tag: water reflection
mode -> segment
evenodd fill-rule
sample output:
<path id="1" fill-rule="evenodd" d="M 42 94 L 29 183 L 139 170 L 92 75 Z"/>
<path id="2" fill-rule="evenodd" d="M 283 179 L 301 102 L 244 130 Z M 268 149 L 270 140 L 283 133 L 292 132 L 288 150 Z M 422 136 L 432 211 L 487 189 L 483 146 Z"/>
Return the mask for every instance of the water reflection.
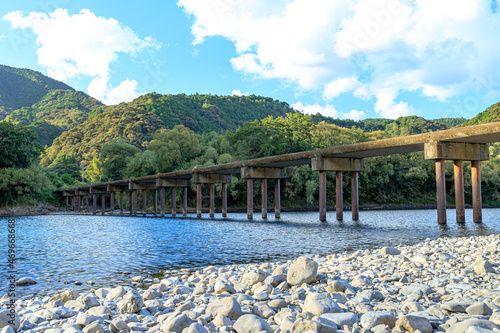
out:
<path id="1" fill-rule="evenodd" d="M 360 221 L 352 221 L 348 213 L 343 221 L 337 221 L 335 212 L 327 212 L 327 222 L 319 223 L 317 212 L 283 212 L 281 220 L 270 219 L 262 221 L 256 213 L 253 222 L 246 221 L 246 214 L 229 214 L 229 218 L 225 219 L 174 218 L 114 216 L 50 216 L 18 218 L 18 259 L 16 266 L 20 276 L 30 276 L 36 279 L 40 284 L 19 290 L 22 294 L 41 293 L 65 288 L 64 281 L 95 281 L 95 287 L 130 282 L 130 277 L 121 272 L 138 273 L 142 270 L 154 271 L 177 268 L 265 261 L 265 260 L 282 261 L 304 254 L 327 254 L 341 251 L 416 243 L 427 238 L 484 235 L 500 232 L 499 209 L 484 209 L 483 214 L 484 224 L 469 222 L 459 225 L 450 219 L 455 216 L 453 209 L 448 212 L 449 219 L 446 225 L 437 225 L 435 210 L 388 211 L 361 211 Z M 5 251 L 0 256 L 0 270 L 6 271 Z M 472 211 L 466 210 L 467 221 L 472 221 Z M 6 237 L 6 230 L 1 229 L 0 237 Z M 0 283 L 2 290 L 6 285 L 3 279 Z M 89 286 L 84 285 L 79 288 L 88 290 Z"/>

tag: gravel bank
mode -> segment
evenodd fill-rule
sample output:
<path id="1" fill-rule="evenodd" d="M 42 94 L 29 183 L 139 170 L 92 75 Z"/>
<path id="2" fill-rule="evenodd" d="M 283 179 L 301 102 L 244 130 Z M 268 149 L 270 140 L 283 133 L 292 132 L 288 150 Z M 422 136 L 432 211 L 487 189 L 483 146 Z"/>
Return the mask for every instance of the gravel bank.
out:
<path id="1" fill-rule="evenodd" d="M 102 288 L 85 293 L 68 290 L 42 298 L 16 301 L 17 315 L 8 327 L 10 309 L 5 308 L 10 302 L 6 294 L 1 300 L 0 323 L 1 333 L 26 332 L 64 333 L 171 332 L 235 332 L 239 333 L 268 332 L 345 332 L 364 333 L 411 332 L 483 333 L 500 332 L 500 234 L 486 237 L 430 239 L 413 246 L 400 246 L 341 253 L 327 256 L 301 257 L 291 261 L 167 271 L 162 279 L 149 276 L 135 276 L 129 286 Z"/>

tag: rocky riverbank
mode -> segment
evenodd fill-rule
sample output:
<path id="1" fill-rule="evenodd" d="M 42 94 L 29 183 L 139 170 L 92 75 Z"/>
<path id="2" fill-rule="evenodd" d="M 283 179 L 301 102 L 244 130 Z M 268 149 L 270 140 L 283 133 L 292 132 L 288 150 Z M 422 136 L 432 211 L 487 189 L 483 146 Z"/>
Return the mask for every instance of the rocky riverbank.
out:
<path id="1" fill-rule="evenodd" d="M 55 206 L 51 204 L 47 203 L 39 203 L 35 205 L 22 205 L 11 207 L 6 207 L 0 208 L 0 216 L 4 217 L 15 216 L 28 216 L 43 215 L 52 214 L 56 212 L 60 212 L 64 210 L 64 208 Z"/>
<path id="2" fill-rule="evenodd" d="M 428 333 L 434 332 L 461 333 L 483 333 L 500 332 L 500 235 L 493 235 L 486 237 L 430 239 L 413 246 L 398 246 L 336 254 L 323 257 L 301 257 L 293 261 L 216 267 L 212 266 L 194 270 L 167 271 L 162 279 L 149 276 L 135 276 L 130 286 L 98 289 L 84 294 L 69 289 L 55 295 L 16 302 L 17 318 L 7 327 L 10 311 L 6 308 L 10 301 L 5 294 L 0 302 L 4 308 L 0 313 L 0 333 L 27 332 L 63 333 L 172 332 L 235 332 L 239 333 L 278 332 L 327 332 L 382 333 L 395 332 Z"/>

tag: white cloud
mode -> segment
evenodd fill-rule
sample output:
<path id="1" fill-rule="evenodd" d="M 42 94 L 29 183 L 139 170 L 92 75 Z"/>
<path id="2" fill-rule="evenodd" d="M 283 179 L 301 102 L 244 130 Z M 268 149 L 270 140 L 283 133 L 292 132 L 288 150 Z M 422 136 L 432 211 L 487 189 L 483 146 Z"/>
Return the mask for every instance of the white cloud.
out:
<path id="1" fill-rule="evenodd" d="M 118 99 L 129 100 L 139 94 L 136 90 L 137 82 L 127 79 L 114 88 L 110 84 L 110 64 L 117 60 L 119 53 L 134 54 L 146 48 L 159 48 L 159 44 L 151 38 L 140 39 L 134 31 L 127 27 L 123 27 L 113 18 L 98 17 L 87 9 L 82 9 L 79 14 L 69 15 L 66 9 L 58 9 L 50 14 L 31 12 L 26 16 L 20 11 L 9 12 L 2 19 L 8 21 L 14 29 L 30 28 L 37 37 L 36 41 L 39 46 L 37 53 L 39 64 L 46 67 L 49 75 L 54 78 L 63 81 L 83 75 L 92 77 L 92 81 L 88 88 L 88 93 L 106 103 L 117 103 Z"/>
<path id="2" fill-rule="evenodd" d="M 293 103 L 292 108 L 293 108 L 304 113 L 309 115 L 313 115 L 319 113 L 325 116 L 331 117 L 334 118 L 338 117 L 338 113 L 333 106 L 329 105 L 323 106 L 317 105 L 319 104 L 309 105 L 304 105 L 300 102 L 298 102 L 294 104 Z"/>
<path id="3" fill-rule="evenodd" d="M 241 96 L 247 96 L 250 94 L 248 93 L 244 93 L 237 89 L 235 89 L 232 91 L 232 95 Z"/>
<path id="4" fill-rule="evenodd" d="M 233 42 L 238 54 L 231 61 L 234 69 L 255 77 L 267 79 L 276 78 L 295 84 L 299 91 L 308 90 L 323 92 L 325 102 L 344 93 L 352 91 L 355 98 L 374 101 L 374 108 L 378 114 L 394 116 L 416 112 L 405 100 L 395 103 L 395 98 L 402 92 L 413 92 L 427 98 L 445 101 L 451 97 L 472 92 L 478 88 L 478 83 L 491 75 L 500 77 L 500 69 L 497 62 L 499 51 L 498 34 L 500 27 L 500 13 L 492 12 L 490 0 L 445 0 L 441 1 L 423 0 L 408 1 L 404 0 L 320 0 L 312 2 L 308 0 L 286 0 L 273 2 L 273 7 L 266 0 L 179 0 L 178 4 L 195 18 L 192 29 L 195 45 L 212 36 L 221 36 Z M 491 88 L 489 94 L 500 94 L 500 84 Z"/>
<path id="5" fill-rule="evenodd" d="M 350 119 L 357 121 L 358 121 L 365 116 L 365 112 L 363 111 L 351 110 L 351 111 L 347 113 L 343 113 L 342 116 L 343 118 Z"/>
<path id="6" fill-rule="evenodd" d="M 353 90 L 356 86 L 358 82 L 356 77 L 351 77 L 347 78 L 344 78 L 333 81 L 325 85 L 323 94 L 323 98 L 327 100 L 331 99 L 338 96 L 343 93 Z"/>

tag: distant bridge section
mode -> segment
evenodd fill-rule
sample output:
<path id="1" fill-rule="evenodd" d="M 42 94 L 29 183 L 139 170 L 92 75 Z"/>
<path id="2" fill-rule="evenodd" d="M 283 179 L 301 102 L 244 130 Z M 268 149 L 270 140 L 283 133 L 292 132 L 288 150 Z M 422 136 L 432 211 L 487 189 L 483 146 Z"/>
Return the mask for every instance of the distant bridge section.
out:
<path id="1" fill-rule="evenodd" d="M 309 164 L 319 175 L 319 219 L 326 222 L 326 171 L 336 171 L 336 211 L 338 220 L 343 220 L 343 191 L 342 178 L 344 172 L 350 172 L 352 192 L 351 203 L 353 220 L 359 219 L 358 184 L 358 173 L 364 171 L 366 158 L 378 156 L 424 151 L 425 159 L 436 160 L 436 179 L 438 223 L 446 223 L 446 194 L 444 160 L 454 160 L 456 218 L 457 222 L 465 222 L 465 212 L 463 170 L 463 161 L 471 161 L 473 209 L 473 220 L 478 223 L 482 222 L 481 179 L 480 162 L 489 159 L 489 143 L 500 142 L 500 122 L 491 123 L 409 136 L 392 138 L 268 157 L 172 172 L 56 190 L 55 193 L 65 197 L 66 211 L 71 209 L 80 211 L 84 208 L 88 212 L 92 206 L 92 214 L 97 214 L 97 196 L 101 194 L 101 214 L 114 214 L 115 194 L 119 194 L 119 213 L 124 214 L 123 197 L 124 192 L 130 192 L 130 215 L 137 215 L 137 190 L 143 191 L 142 214 L 147 215 L 147 191 L 154 191 L 153 215 L 165 216 L 165 192 L 167 188 L 171 190 L 172 200 L 172 216 L 176 216 L 176 188 L 182 188 L 182 215 L 187 216 L 187 188 L 192 183 L 196 184 L 197 217 L 202 217 L 202 184 L 210 185 L 209 206 L 210 217 L 214 217 L 215 184 L 222 184 L 222 216 L 227 217 L 227 193 L 226 184 L 231 183 L 231 175 L 236 174 L 247 180 L 247 214 L 249 219 L 253 219 L 253 179 L 261 179 L 262 217 L 267 219 L 267 198 L 268 180 L 273 181 L 275 194 L 275 217 L 280 218 L 280 181 L 285 178 L 286 167 Z M 110 208 L 105 210 L 106 196 L 110 197 Z M 160 195 L 160 209 L 158 210 L 158 191 Z M 93 198 L 89 206 L 89 196 Z"/>

